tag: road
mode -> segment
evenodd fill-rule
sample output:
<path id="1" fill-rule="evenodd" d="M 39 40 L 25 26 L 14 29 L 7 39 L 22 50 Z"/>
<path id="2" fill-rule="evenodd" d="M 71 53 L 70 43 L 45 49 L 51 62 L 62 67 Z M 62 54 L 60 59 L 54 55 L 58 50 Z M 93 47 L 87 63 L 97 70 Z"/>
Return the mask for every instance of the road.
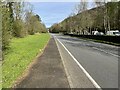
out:
<path id="1" fill-rule="evenodd" d="M 118 54 L 118 47 L 110 45 L 99 43 L 91 41 L 80 39 L 73 37 L 61 35 L 56 34 L 52 34 L 52 35 L 55 39 L 58 46 L 59 51 L 63 61 L 64 66 L 66 70 L 66 71 L 71 87 L 76 88 L 92 88 L 96 87 L 107 88 L 118 88 L 118 57 L 120 57 Z"/>

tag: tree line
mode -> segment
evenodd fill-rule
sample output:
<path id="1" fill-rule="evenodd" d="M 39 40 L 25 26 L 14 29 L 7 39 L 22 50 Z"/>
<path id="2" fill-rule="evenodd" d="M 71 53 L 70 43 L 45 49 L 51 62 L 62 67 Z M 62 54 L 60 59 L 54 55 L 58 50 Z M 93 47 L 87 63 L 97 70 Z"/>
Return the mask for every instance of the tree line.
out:
<path id="1" fill-rule="evenodd" d="M 26 36 L 28 35 L 32 35 L 36 33 L 46 33 L 47 31 L 45 25 L 43 24 L 39 15 L 33 13 L 33 7 L 30 3 L 21 1 L 17 2 L 10 2 L 6 1 L 2 2 L 0 0 L 0 9 L 2 17 L 1 19 L 2 23 L 2 49 L 5 50 L 8 46 L 9 48 L 9 43 L 12 38 L 15 37 L 21 38 Z"/>
<path id="2" fill-rule="evenodd" d="M 80 3 L 77 7 L 75 11 L 75 13 L 74 13 L 64 20 L 62 22 L 54 24 L 49 30 L 51 31 L 49 32 L 55 32 L 53 31 L 57 32 L 72 33 L 76 34 L 91 35 L 93 31 L 98 30 L 96 31 L 103 32 L 105 35 L 107 31 L 112 29 L 113 30 L 120 30 L 120 24 L 119 26 L 120 20 L 120 1 L 118 2 L 107 2 L 109 3 L 104 2 L 100 2 L 96 1 L 96 3 L 95 1 L 96 7 L 89 10 L 87 9 L 88 5 L 88 2 L 80 2 Z"/>

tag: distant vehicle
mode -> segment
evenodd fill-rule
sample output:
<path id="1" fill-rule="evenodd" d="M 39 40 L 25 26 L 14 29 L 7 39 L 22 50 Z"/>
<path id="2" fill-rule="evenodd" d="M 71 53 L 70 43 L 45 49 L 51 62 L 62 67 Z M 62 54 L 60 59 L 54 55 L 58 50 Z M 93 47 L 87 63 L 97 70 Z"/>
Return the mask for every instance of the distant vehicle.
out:
<path id="1" fill-rule="evenodd" d="M 120 36 L 120 34 L 119 30 L 111 30 L 106 32 L 108 33 L 106 35 L 116 36 Z"/>
<path id="2" fill-rule="evenodd" d="M 119 36 L 120 36 L 120 32 L 114 32 L 114 35 Z"/>
<path id="3" fill-rule="evenodd" d="M 99 35 L 104 35 L 104 33 L 103 32 L 99 32 Z"/>
<path id="4" fill-rule="evenodd" d="M 92 31 L 93 36 L 94 35 L 98 35 L 99 32 L 97 31 Z"/>
<path id="5" fill-rule="evenodd" d="M 75 34 L 72 32 L 68 33 L 71 34 Z"/>
<path id="6" fill-rule="evenodd" d="M 92 34 L 95 35 L 104 35 L 104 33 L 103 32 L 93 31 L 92 30 Z"/>

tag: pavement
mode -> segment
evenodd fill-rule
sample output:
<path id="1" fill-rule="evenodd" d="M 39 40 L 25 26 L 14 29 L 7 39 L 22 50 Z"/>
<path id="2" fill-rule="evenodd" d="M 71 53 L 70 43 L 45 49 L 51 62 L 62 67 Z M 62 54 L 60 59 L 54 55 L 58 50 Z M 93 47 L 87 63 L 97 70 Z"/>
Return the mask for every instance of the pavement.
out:
<path id="1" fill-rule="evenodd" d="M 45 49 L 43 54 L 39 57 L 38 56 L 37 63 L 34 65 L 33 65 L 29 72 L 29 76 L 28 74 L 27 77 L 26 77 L 19 83 L 14 87 L 17 88 L 68 88 L 70 87 L 68 81 L 64 68 L 63 63 L 62 63 L 60 55 L 54 39 L 55 38 L 51 38 L 46 48 Z"/>

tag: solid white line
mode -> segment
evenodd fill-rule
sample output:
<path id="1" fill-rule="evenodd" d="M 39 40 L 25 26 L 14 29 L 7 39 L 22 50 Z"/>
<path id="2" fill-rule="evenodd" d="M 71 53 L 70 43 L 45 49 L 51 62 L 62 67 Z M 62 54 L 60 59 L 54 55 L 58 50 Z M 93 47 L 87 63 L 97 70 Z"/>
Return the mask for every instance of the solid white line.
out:
<path id="1" fill-rule="evenodd" d="M 63 64 L 67 77 L 69 84 L 70 88 L 75 88 L 73 85 L 70 75 L 65 65 L 65 61 L 63 59 L 62 55 L 60 51 L 60 48 L 58 44 L 58 42 L 55 38 L 55 41 L 57 45 L 59 51 Z"/>
<path id="2" fill-rule="evenodd" d="M 69 54 L 77 64 L 82 70 L 88 78 L 93 84 L 95 87 L 101 90 L 103 90 L 101 88 L 97 83 L 90 75 L 83 67 L 77 60 L 70 52 L 61 42 L 59 39 L 57 39 L 59 42 Z"/>

